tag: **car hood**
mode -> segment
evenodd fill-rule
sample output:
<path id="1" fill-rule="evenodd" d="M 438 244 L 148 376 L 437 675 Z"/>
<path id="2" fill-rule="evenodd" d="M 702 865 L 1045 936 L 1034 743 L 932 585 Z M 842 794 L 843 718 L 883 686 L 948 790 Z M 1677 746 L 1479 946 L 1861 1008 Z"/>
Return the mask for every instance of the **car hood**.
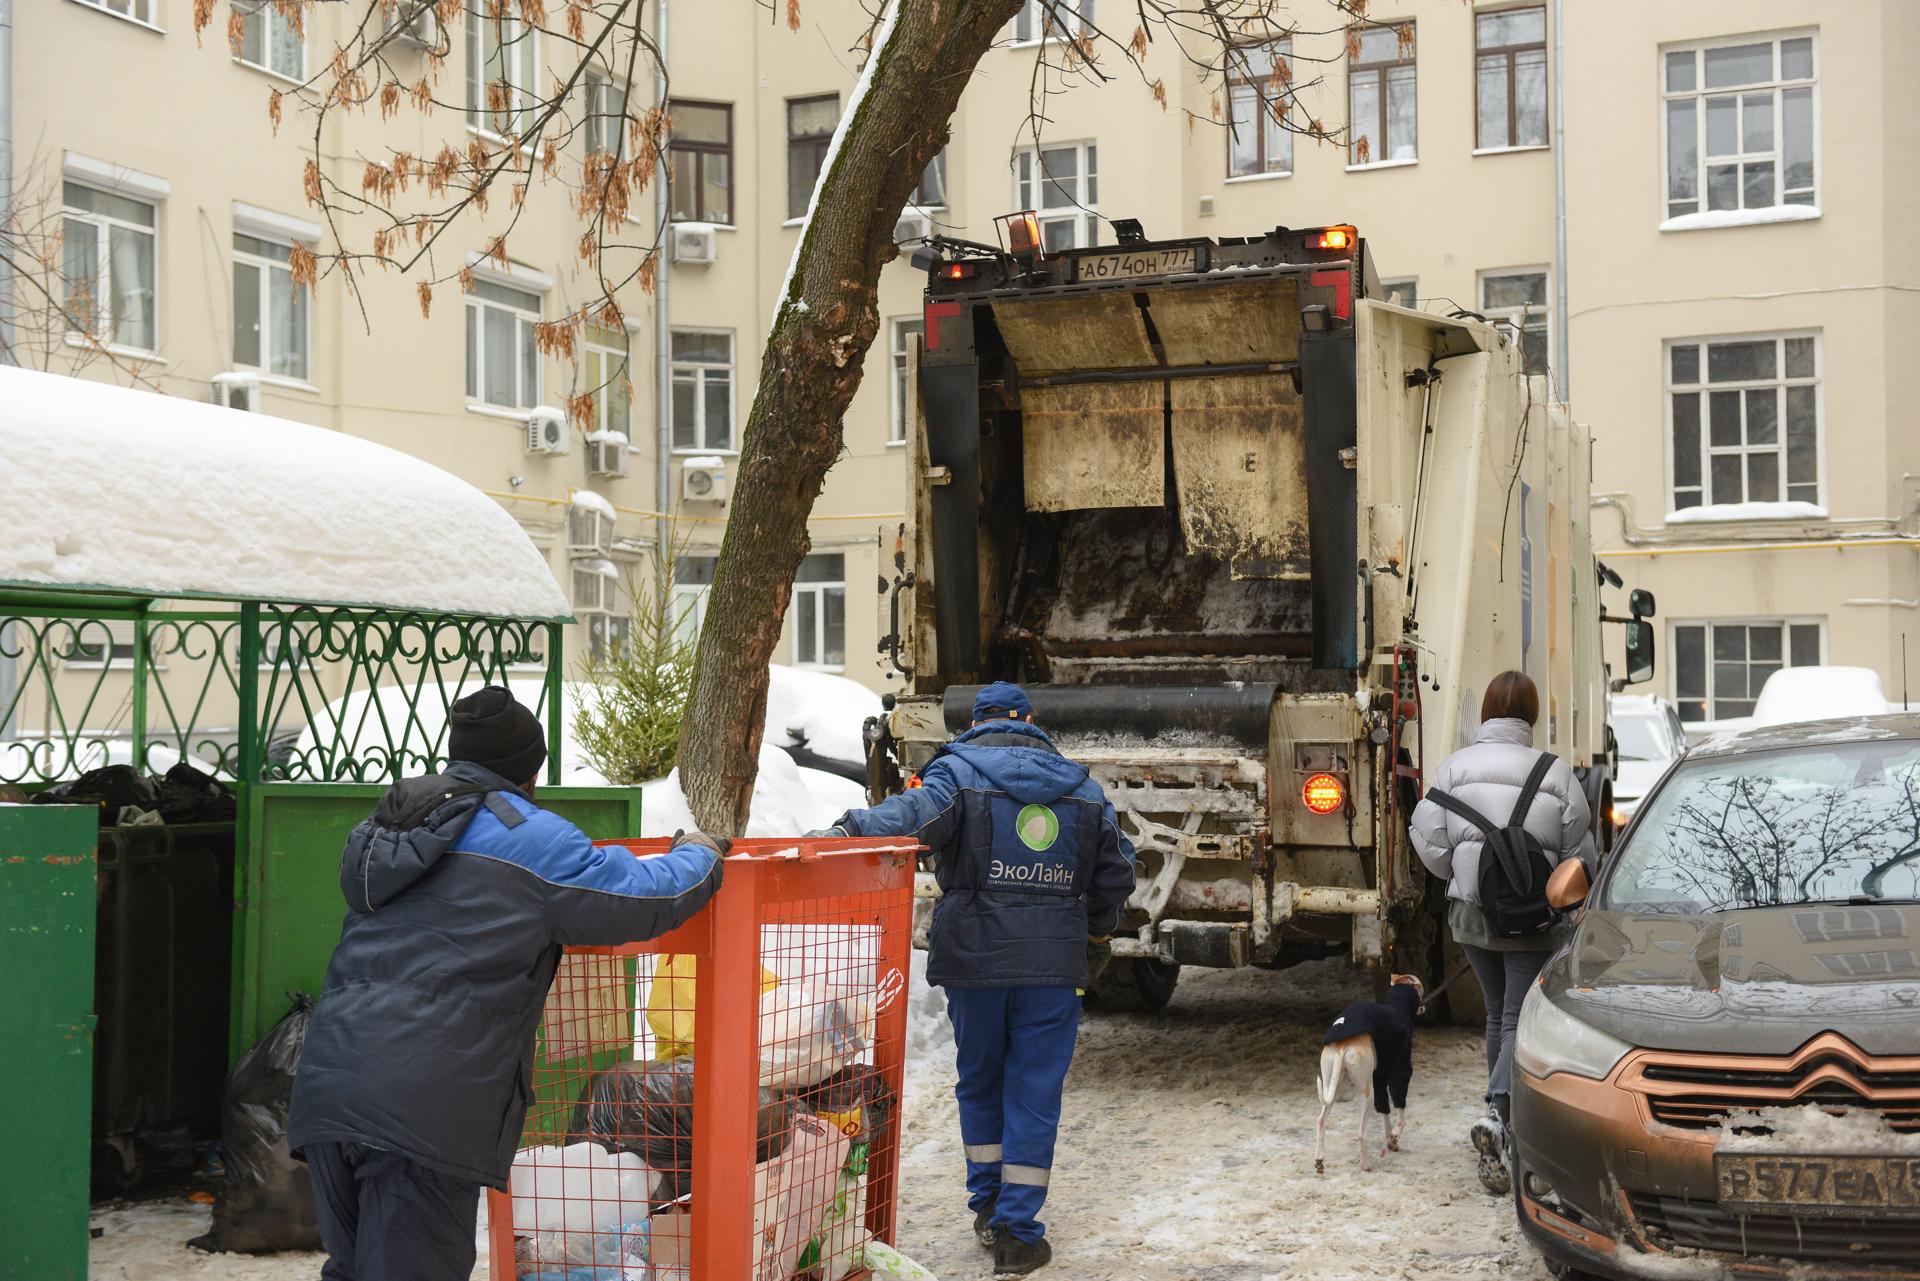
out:
<path id="1" fill-rule="evenodd" d="M 1645 796 L 1673 762 L 1669 759 L 1654 761 L 1622 759 L 1619 763 L 1617 775 L 1614 782 L 1614 795 L 1617 801 L 1637 801 Z"/>
<path id="2" fill-rule="evenodd" d="M 1826 1030 L 1838 1033 L 1869 1054 L 1912 1054 L 1920 1001 L 1920 904 L 1889 904 L 1864 907 L 1782 907 L 1690 916 L 1589 910 L 1570 945 L 1556 957 L 1542 978 L 1546 993 L 1570 1014 L 1635 1046 L 1678 1051 L 1786 1054 Z"/>

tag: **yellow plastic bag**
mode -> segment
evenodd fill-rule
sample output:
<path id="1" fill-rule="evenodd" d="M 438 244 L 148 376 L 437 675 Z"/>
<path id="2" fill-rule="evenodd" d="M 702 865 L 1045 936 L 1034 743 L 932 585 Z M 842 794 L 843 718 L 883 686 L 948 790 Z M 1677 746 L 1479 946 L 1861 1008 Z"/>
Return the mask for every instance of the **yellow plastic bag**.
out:
<path id="1" fill-rule="evenodd" d="M 662 1061 L 691 1056 L 694 1051 L 696 988 L 696 957 L 675 953 L 664 958 L 656 966 L 646 1002 L 646 1020 L 656 1040 L 655 1060 Z M 761 991 L 763 995 L 778 986 L 778 977 L 763 966 L 761 970 Z"/>

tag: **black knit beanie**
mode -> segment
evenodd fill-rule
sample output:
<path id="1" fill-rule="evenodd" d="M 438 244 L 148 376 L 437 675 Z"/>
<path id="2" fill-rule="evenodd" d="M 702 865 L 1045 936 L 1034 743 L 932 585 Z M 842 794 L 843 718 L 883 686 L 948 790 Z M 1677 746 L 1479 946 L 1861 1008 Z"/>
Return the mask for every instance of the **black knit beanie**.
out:
<path id="1" fill-rule="evenodd" d="M 546 735 L 538 719 L 503 686 L 488 686 L 452 704 L 449 746 L 449 760 L 472 762 L 490 770 L 518 786 L 533 781 L 548 757 Z"/>

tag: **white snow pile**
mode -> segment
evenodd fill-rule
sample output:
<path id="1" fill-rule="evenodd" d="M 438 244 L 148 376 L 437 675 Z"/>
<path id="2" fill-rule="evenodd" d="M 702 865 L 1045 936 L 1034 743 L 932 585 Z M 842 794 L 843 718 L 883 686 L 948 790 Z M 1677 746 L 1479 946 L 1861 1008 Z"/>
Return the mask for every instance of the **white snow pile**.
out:
<path id="1" fill-rule="evenodd" d="M 616 509 L 610 500 L 594 491 L 585 489 L 576 489 L 571 492 L 569 500 L 570 506 L 592 510 L 602 515 L 610 522 L 617 519 Z"/>
<path id="2" fill-rule="evenodd" d="M 1786 667 L 1769 676 L 1755 704 L 1751 722 L 1756 726 L 1770 726 L 1859 715 L 1882 715 L 1894 710 L 1886 697 L 1878 674 L 1869 668 L 1845 666 Z"/>
<path id="3" fill-rule="evenodd" d="M 1920 1156 L 1920 1133 L 1902 1133 L 1893 1129 L 1883 1114 L 1867 1109 L 1852 1109 L 1836 1113 L 1811 1104 L 1738 1110 L 1726 1122 L 1726 1134 L 1715 1147 L 1718 1153 L 1776 1153 L 1873 1156 Z"/>
<path id="4" fill-rule="evenodd" d="M 857 682 L 835 674 L 774 665 L 769 688 L 766 727 L 768 739 L 779 746 L 803 746 L 820 755 L 847 762 L 862 763 L 867 758 L 862 732 L 865 720 L 882 714 L 881 697 Z"/>
<path id="5" fill-rule="evenodd" d="M 1718 523 L 1743 521 L 1822 520 L 1828 518 L 1828 509 L 1813 503 L 1798 501 L 1757 502 L 1748 502 L 1695 506 L 1668 512 L 1665 518 L 1667 524 Z"/>
<path id="6" fill-rule="evenodd" d="M 565 617 L 570 609 L 544 558 L 512 517 L 473 486 L 420 459 L 340 432 L 159 394 L 10 367 L 0 371 L 0 495 L 0 582 L 107 588 L 147 594 L 380 606 L 534 618 Z"/>
<path id="7" fill-rule="evenodd" d="M 790 756 L 778 747 L 763 740 L 745 837 L 786 837 L 829 826 L 848 809 L 865 806 L 865 791 L 859 784 L 828 772 L 797 767 Z M 671 836 L 676 830 L 695 830 L 697 826 L 675 769 L 664 778 L 642 784 L 641 831 L 643 837 Z"/>

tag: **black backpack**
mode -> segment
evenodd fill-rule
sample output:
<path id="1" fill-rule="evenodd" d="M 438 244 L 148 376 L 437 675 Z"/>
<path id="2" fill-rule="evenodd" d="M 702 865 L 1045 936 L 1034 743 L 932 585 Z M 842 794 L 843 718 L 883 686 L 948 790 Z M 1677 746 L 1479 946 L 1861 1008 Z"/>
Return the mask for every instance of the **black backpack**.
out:
<path id="1" fill-rule="evenodd" d="M 1531 938 L 1549 932 L 1559 915 L 1548 903 L 1544 892 L 1552 867 L 1540 842 L 1524 828 L 1524 822 L 1543 781 L 1557 758 L 1543 752 L 1526 780 L 1507 825 L 1499 826 L 1460 800 L 1436 788 L 1427 792 L 1427 799 L 1465 820 L 1484 835 L 1479 882 L 1480 904 L 1492 936 L 1505 939 Z"/>

